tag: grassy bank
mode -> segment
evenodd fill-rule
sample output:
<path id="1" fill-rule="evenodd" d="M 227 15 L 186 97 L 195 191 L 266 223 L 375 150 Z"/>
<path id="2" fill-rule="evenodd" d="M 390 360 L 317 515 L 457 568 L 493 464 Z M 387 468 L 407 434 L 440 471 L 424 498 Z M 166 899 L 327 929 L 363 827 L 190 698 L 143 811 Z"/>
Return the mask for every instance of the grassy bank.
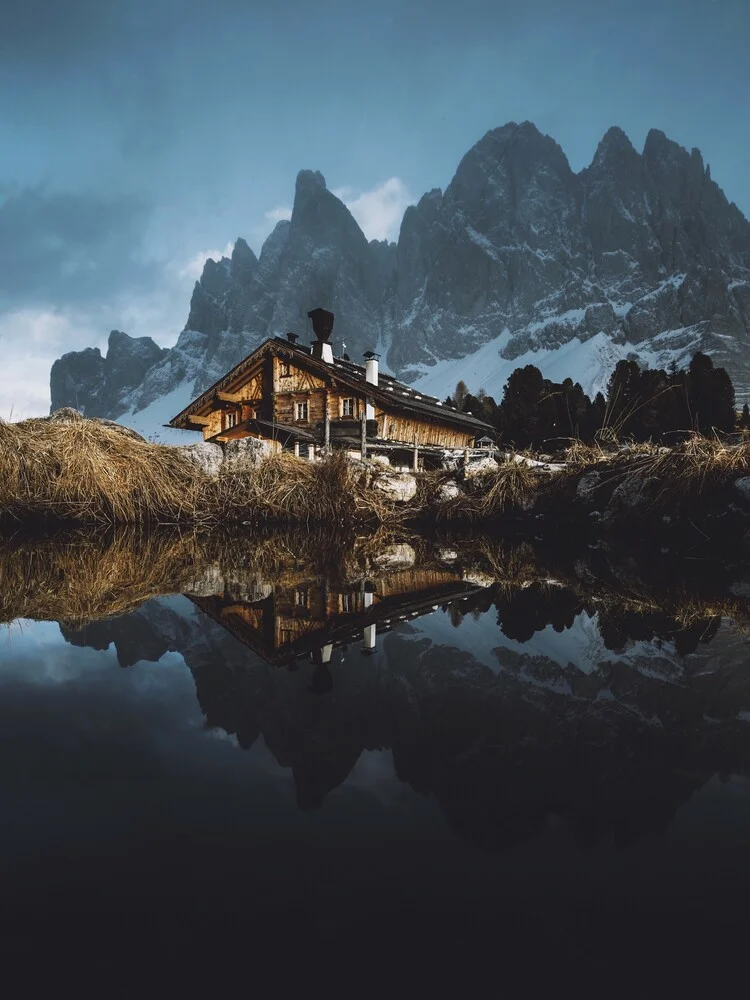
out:
<path id="1" fill-rule="evenodd" d="M 154 444 L 107 422 L 69 418 L 63 420 L 33 419 L 14 424 L 0 423 L 0 520 L 17 523 L 52 522 L 104 525 L 213 525 L 251 521 L 348 525 L 360 522 L 384 523 L 401 519 L 404 512 L 377 491 L 370 490 L 361 470 L 339 453 L 315 465 L 286 454 L 270 457 L 249 471 L 226 472 L 215 479 L 188 460 L 180 449 Z"/>
<path id="2" fill-rule="evenodd" d="M 324 525 L 340 534 L 364 525 L 394 528 L 405 525 L 499 526 L 507 521 L 534 527 L 535 532 L 559 524 L 599 531 L 663 531 L 666 525 L 683 524 L 708 538 L 722 536 L 740 542 L 750 528 L 750 500 L 734 483 L 750 474 L 750 444 L 729 446 L 697 436 L 671 450 L 645 445 L 609 451 L 574 444 L 551 471 L 525 456 L 513 456 L 488 473 L 471 478 L 459 473 L 436 472 L 417 475 L 416 494 L 403 501 L 385 487 L 401 478 L 376 466 L 349 461 L 340 452 L 314 464 L 283 453 L 242 469 L 230 468 L 213 477 L 191 462 L 180 449 L 148 443 L 137 435 L 106 423 L 73 416 L 63 420 L 39 419 L 0 425 L 0 520 L 6 523 L 52 522 L 93 525 L 184 525 L 206 527 L 252 523 Z"/>

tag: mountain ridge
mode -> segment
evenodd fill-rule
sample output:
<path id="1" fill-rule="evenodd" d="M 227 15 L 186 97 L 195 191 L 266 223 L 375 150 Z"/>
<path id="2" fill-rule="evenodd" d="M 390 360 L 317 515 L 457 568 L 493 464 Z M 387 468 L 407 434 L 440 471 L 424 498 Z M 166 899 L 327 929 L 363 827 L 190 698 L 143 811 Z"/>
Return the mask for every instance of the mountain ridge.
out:
<path id="1" fill-rule="evenodd" d="M 698 148 L 689 152 L 657 129 L 650 130 L 640 154 L 622 129 L 613 125 L 601 139 L 590 164 L 575 174 L 562 148 L 530 122 L 511 122 L 487 132 L 462 158 L 446 190 L 432 189 L 405 210 L 397 243 L 368 240 L 345 204 L 329 190 L 320 171 L 302 170 L 297 176 L 291 220 L 277 223 L 258 255 L 239 237 L 230 258 L 208 260 L 193 290 L 187 324 L 175 344 L 144 372 L 130 373 L 127 344 L 120 352 L 104 385 L 98 365 L 85 351 L 68 354 L 52 367 L 52 404 L 105 407 L 104 415 L 131 423 L 181 386 L 185 401 L 212 383 L 268 336 L 307 331 L 309 307 L 322 304 L 336 313 L 335 342 L 345 341 L 351 357 L 377 347 L 391 371 L 427 392 L 444 395 L 451 368 L 493 354 L 480 387 L 499 397 L 506 376 L 520 363 L 558 364 L 564 356 L 588 392 L 600 388 L 610 372 L 596 369 L 600 355 L 609 364 L 632 354 L 650 366 L 685 362 L 696 349 L 710 353 L 731 372 L 741 397 L 750 391 L 750 224 L 713 180 Z"/>

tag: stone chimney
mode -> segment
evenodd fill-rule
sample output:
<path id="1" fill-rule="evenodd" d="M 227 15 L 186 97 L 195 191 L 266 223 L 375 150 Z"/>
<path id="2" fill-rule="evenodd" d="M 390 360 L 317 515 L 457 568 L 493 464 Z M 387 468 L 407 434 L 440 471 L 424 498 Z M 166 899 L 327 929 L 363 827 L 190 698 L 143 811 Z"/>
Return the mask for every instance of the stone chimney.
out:
<path id="1" fill-rule="evenodd" d="M 292 332 L 288 332 L 286 335 L 288 341 L 292 346 L 296 345 L 298 339 L 298 335 Z"/>
<path id="2" fill-rule="evenodd" d="M 333 313 L 319 307 L 308 312 L 308 317 L 312 320 L 313 328 L 316 338 L 312 343 L 311 352 L 312 356 L 326 363 L 333 364 L 333 353 L 330 338 L 333 329 L 334 317 Z"/>

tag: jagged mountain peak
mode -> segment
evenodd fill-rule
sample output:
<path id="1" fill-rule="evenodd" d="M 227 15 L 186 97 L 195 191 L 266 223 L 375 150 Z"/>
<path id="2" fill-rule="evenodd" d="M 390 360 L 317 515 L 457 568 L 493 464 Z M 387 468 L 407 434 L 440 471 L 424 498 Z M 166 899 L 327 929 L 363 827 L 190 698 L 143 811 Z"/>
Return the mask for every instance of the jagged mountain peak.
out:
<path id="1" fill-rule="evenodd" d="M 625 132 L 617 126 L 612 126 L 607 131 L 598 144 L 590 169 L 606 166 L 615 161 L 623 160 L 632 162 L 640 159 L 640 155 Z"/>
<path id="2" fill-rule="evenodd" d="M 326 182 L 322 173 L 318 170 L 304 169 L 298 172 L 296 180 L 295 191 L 295 199 L 301 195 L 314 192 L 318 189 L 327 190 Z"/>
<path id="3" fill-rule="evenodd" d="M 258 259 L 243 237 L 239 237 L 235 242 L 232 253 L 231 260 L 231 268 L 233 281 L 246 285 L 250 282 L 258 266 Z"/>
<path id="4" fill-rule="evenodd" d="M 320 171 L 303 170 L 297 175 L 292 220 L 279 222 L 264 243 L 258 258 L 240 237 L 229 258 L 207 261 L 194 291 L 187 325 L 175 346 L 128 396 L 112 403 L 108 415 L 153 404 L 179 386 L 187 399 L 215 380 L 265 338 L 293 329 L 305 335 L 308 309 L 319 303 L 336 313 L 336 332 L 352 356 L 377 343 L 392 371 L 440 397 L 462 376 L 473 391 L 483 388 L 498 396 L 509 373 L 519 363 L 533 363 L 559 378 L 571 376 L 589 392 L 601 388 L 615 362 L 636 348 L 642 364 L 682 363 L 699 348 L 729 367 L 742 396 L 750 385 L 750 225 L 713 182 L 697 148 L 689 152 L 658 129 L 650 130 L 640 154 L 622 129 L 614 125 L 602 137 L 590 166 L 576 175 L 557 142 L 530 122 L 509 122 L 486 133 L 462 158 L 444 193 L 436 187 L 405 210 L 397 244 L 367 239 L 346 205 L 328 189 Z M 68 382 L 56 368 L 53 405 L 74 405 L 88 383 L 93 397 L 103 400 L 109 385 L 99 354 L 84 352 L 64 358 Z M 459 366 L 480 357 L 477 367 L 457 376 Z"/>
<path id="5" fill-rule="evenodd" d="M 243 237 L 238 237 L 234 244 L 232 254 L 232 261 L 234 265 L 239 260 L 249 260 L 257 262 L 257 258 L 254 252 Z"/>
<path id="6" fill-rule="evenodd" d="M 360 227 L 343 201 L 327 189 L 323 175 L 318 171 L 305 170 L 298 172 L 287 252 L 292 253 L 297 251 L 309 254 L 311 240 L 321 248 L 333 246 L 342 240 L 353 245 L 359 243 L 359 253 L 363 253 L 368 241 Z"/>
<path id="7" fill-rule="evenodd" d="M 676 168 L 701 176 L 705 173 L 703 158 L 701 152 L 697 147 L 693 147 L 690 152 L 682 145 L 668 137 L 662 130 L 652 129 L 648 132 L 644 145 L 642 156 L 649 169 L 661 175 Z"/>
<path id="8" fill-rule="evenodd" d="M 486 132 L 465 155 L 464 159 L 484 155 L 500 160 L 509 155 L 524 157 L 531 155 L 543 158 L 545 154 L 568 161 L 564 151 L 552 137 L 542 132 L 530 120 L 521 123 L 511 122 Z"/>

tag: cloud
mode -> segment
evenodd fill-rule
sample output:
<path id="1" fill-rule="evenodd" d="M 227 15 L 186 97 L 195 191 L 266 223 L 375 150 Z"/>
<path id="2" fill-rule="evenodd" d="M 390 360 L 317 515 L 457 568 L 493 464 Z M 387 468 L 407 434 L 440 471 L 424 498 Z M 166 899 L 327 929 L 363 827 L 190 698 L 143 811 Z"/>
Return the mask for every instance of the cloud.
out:
<path id="1" fill-rule="evenodd" d="M 331 191 L 344 202 L 369 240 L 397 240 L 401 220 L 407 207 L 415 201 L 403 181 L 396 177 L 391 177 L 379 186 L 355 196 L 353 188 L 345 186 Z"/>
<path id="2" fill-rule="evenodd" d="M 144 257 L 144 237 L 150 209 L 143 201 L 129 196 L 104 198 L 26 188 L 20 191 L 0 192 L 0 306 L 7 310 L 32 306 L 57 308 L 64 304 L 105 301 L 114 294 L 155 285 L 158 277 L 153 266 Z"/>
<path id="3" fill-rule="evenodd" d="M 55 359 L 75 346 L 103 346 L 102 331 L 94 329 L 79 319 L 48 310 L 28 308 L 0 315 L 0 350 L 4 358 L 0 388 L 0 420 L 16 420 L 49 412 L 49 371 Z"/>
<path id="4" fill-rule="evenodd" d="M 96 346 L 105 354 L 109 330 L 121 329 L 135 337 L 149 336 L 162 346 L 172 346 L 187 316 L 191 281 L 164 270 L 164 279 L 157 288 L 145 294 L 113 296 L 107 303 L 72 305 L 58 309 L 26 307 L 0 313 L 0 351 L 4 359 L 0 377 L 0 419 L 19 419 L 48 413 L 50 405 L 49 380 L 52 363 L 65 353 Z"/>
<path id="5" fill-rule="evenodd" d="M 234 244 L 230 240 L 225 246 L 223 250 L 212 250 L 200 251 L 195 254 L 182 266 L 178 267 L 178 276 L 182 278 L 189 278 L 192 280 L 198 280 L 201 276 L 205 264 L 208 259 L 212 259 L 218 261 L 223 257 L 231 257 Z"/>
<path id="6" fill-rule="evenodd" d="M 288 206 L 278 206 L 265 212 L 265 219 L 274 224 L 274 225 L 280 221 L 290 220 L 292 215 L 292 208 Z"/>

